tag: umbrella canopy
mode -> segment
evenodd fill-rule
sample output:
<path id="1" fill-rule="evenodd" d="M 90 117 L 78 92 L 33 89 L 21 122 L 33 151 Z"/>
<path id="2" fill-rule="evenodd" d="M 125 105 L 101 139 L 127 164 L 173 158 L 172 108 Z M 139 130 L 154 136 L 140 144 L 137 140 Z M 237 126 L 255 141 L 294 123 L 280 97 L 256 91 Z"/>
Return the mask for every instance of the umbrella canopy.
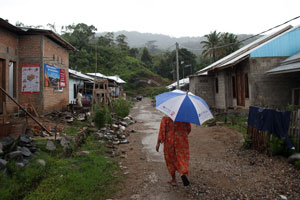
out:
<path id="1" fill-rule="evenodd" d="M 180 90 L 175 90 L 170 92 L 166 92 L 156 96 L 156 109 L 161 111 L 167 115 L 174 121 L 193 123 L 199 125 L 203 124 L 206 121 L 213 118 L 213 116 L 206 102 L 201 98 L 189 92 L 188 93 Z"/>

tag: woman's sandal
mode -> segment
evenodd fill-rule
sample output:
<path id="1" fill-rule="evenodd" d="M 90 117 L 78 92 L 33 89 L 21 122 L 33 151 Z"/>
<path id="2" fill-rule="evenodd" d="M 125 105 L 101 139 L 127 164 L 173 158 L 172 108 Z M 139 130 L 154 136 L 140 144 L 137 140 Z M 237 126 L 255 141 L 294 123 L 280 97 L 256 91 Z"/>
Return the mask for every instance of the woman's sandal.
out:
<path id="1" fill-rule="evenodd" d="M 176 180 L 175 182 L 172 180 L 170 180 L 167 182 L 173 186 L 177 186 Z"/>
<path id="2" fill-rule="evenodd" d="M 188 186 L 190 183 L 186 175 L 182 175 L 181 178 L 183 182 L 183 184 L 184 186 Z"/>

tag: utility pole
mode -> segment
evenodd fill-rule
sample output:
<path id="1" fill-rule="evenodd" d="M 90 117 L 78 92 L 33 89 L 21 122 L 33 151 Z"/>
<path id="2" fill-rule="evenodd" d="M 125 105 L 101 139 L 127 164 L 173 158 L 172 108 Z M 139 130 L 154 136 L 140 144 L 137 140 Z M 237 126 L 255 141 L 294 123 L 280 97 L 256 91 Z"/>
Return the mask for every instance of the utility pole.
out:
<path id="1" fill-rule="evenodd" d="M 95 42 L 95 61 L 96 59 L 95 68 L 94 82 L 93 85 L 92 97 L 92 101 L 91 106 L 92 104 L 91 111 L 92 115 L 93 113 L 95 97 L 95 88 L 96 80 L 97 66 L 97 42 Z"/>
<path id="2" fill-rule="evenodd" d="M 179 65 L 178 50 L 178 44 L 176 41 L 176 64 L 177 78 L 177 87 L 175 88 L 179 89 Z"/>

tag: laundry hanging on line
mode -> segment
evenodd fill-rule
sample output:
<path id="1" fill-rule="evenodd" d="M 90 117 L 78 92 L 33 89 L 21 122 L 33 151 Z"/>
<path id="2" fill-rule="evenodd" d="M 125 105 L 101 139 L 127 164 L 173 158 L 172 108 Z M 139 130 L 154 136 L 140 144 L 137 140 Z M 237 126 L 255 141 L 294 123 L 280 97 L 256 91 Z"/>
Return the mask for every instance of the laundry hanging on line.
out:
<path id="1" fill-rule="evenodd" d="M 289 149 L 293 148 L 293 145 L 290 140 L 288 136 L 288 134 L 290 119 L 291 112 L 290 111 L 280 112 L 273 109 L 265 108 L 260 107 L 250 106 L 249 110 L 248 121 L 248 125 L 249 125 L 261 131 L 266 131 L 273 135 L 274 135 L 280 138 L 285 138 L 285 142 Z"/>

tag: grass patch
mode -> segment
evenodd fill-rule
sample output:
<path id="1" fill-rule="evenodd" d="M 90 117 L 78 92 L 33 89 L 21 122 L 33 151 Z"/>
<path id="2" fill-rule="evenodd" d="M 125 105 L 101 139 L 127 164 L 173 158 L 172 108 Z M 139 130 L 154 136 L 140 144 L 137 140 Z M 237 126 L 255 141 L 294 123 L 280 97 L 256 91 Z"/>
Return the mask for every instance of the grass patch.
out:
<path id="1" fill-rule="evenodd" d="M 74 126 L 80 128 L 85 127 L 87 125 L 86 122 L 82 121 L 75 120 L 72 122 L 72 126 Z"/>
<path id="2" fill-rule="evenodd" d="M 69 135 L 74 135 L 79 131 L 77 127 L 73 126 L 69 127 L 67 127 L 65 131 L 66 134 Z"/>
<path id="3" fill-rule="evenodd" d="M 300 171 L 300 161 L 296 161 L 294 165 L 296 169 L 299 169 Z"/>
<path id="4" fill-rule="evenodd" d="M 228 114 L 226 115 L 224 114 L 216 116 L 216 121 L 219 122 L 224 122 L 225 125 L 236 130 L 245 134 L 246 132 L 247 134 L 247 128 L 248 116 L 242 116 L 234 114 Z"/>
<path id="5" fill-rule="evenodd" d="M 23 199 L 28 200 L 33 200 L 37 199 L 42 200 L 55 199 L 72 199 L 85 200 L 90 198 L 95 199 L 108 199 L 117 189 L 115 185 L 121 180 L 119 175 L 115 172 L 119 169 L 117 163 L 105 157 L 104 151 L 104 147 L 89 138 L 85 145 L 80 149 L 90 151 L 89 155 L 80 156 L 75 154 L 71 158 L 61 159 L 55 159 L 51 168 L 48 172 L 47 178 L 43 179 L 36 189 Z"/>
<path id="6" fill-rule="evenodd" d="M 26 167 L 27 168 L 21 169 L 16 167 L 14 162 L 8 163 L 8 175 L 0 173 L 0 200 L 9 200 L 22 199 L 29 194 L 31 189 L 36 187 L 42 179 L 46 177 L 52 161 L 51 157 L 44 154 L 41 154 Z M 39 158 L 43 158 L 48 164 L 44 167 L 35 161 Z"/>
<path id="7" fill-rule="evenodd" d="M 99 200 L 111 198 L 114 193 L 118 190 L 119 184 L 122 178 L 119 174 L 119 167 L 117 161 L 113 160 L 106 155 L 104 146 L 97 141 L 93 140 L 91 135 L 85 142 L 76 152 L 86 150 L 90 152 L 88 155 L 78 155 L 75 151 L 70 157 L 66 158 L 62 148 L 57 141 L 56 144 L 57 150 L 50 152 L 45 149 L 47 141 L 43 140 L 36 141 L 37 147 L 41 149 L 40 153 L 25 168 L 21 169 L 16 168 L 14 163 L 9 163 L 8 167 L 9 175 L 0 173 L 0 200 L 17 200 L 21 199 L 30 200 L 50 200 L 74 199 L 79 200 L 94 199 Z M 67 134 L 74 135 L 78 130 L 79 126 L 73 126 L 66 129 Z M 46 166 L 44 167 L 35 160 L 40 158 L 46 160 Z"/>

